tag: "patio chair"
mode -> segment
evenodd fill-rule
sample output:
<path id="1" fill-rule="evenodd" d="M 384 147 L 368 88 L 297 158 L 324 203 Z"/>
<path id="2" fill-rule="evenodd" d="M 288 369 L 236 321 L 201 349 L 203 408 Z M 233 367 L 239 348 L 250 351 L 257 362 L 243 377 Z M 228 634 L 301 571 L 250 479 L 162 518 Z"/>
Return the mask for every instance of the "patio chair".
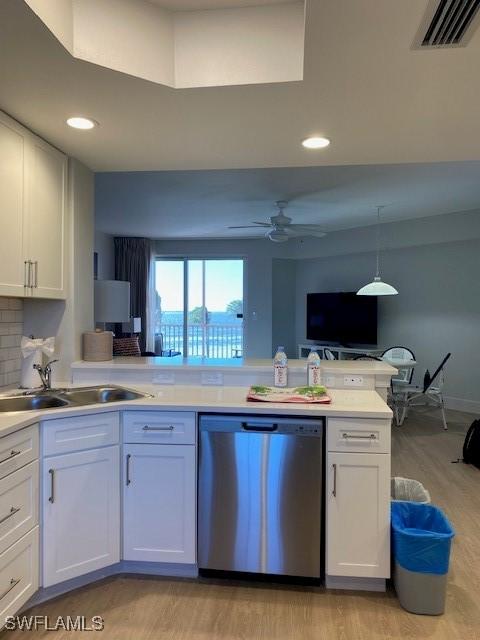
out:
<path id="1" fill-rule="evenodd" d="M 397 409 L 396 416 L 398 426 L 402 425 L 407 417 L 410 407 L 420 406 L 423 405 L 427 406 L 431 403 L 440 408 L 444 430 L 448 429 L 446 418 L 443 390 L 445 379 L 445 366 L 452 353 L 448 353 L 437 368 L 432 376 L 425 374 L 423 386 L 409 385 L 394 387 L 394 403 Z"/>

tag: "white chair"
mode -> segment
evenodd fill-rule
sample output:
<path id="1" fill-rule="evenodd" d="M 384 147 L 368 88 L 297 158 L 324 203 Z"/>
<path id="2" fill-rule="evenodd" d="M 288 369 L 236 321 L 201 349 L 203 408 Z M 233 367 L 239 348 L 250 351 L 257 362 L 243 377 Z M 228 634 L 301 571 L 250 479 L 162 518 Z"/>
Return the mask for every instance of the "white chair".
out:
<path id="1" fill-rule="evenodd" d="M 415 355 L 408 347 L 396 346 L 395 347 L 391 347 L 384 351 L 382 355 L 382 359 L 387 360 L 392 360 L 415 361 Z M 398 374 L 392 378 L 392 384 L 400 386 L 411 384 L 414 372 L 414 367 L 398 367 Z"/>
<path id="2" fill-rule="evenodd" d="M 432 376 L 425 376 L 423 386 L 407 385 L 394 387 L 395 391 L 393 393 L 397 426 L 401 426 L 408 415 L 409 408 L 414 406 L 427 405 L 432 404 L 440 408 L 444 430 L 448 429 L 446 418 L 443 390 L 445 379 L 445 367 L 446 363 L 451 356 L 449 352 L 444 358 Z"/>
<path id="3" fill-rule="evenodd" d="M 330 349 L 326 348 L 324 348 L 324 355 L 325 359 L 333 361 L 333 360 L 337 360 L 336 356 L 334 354 Z"/>

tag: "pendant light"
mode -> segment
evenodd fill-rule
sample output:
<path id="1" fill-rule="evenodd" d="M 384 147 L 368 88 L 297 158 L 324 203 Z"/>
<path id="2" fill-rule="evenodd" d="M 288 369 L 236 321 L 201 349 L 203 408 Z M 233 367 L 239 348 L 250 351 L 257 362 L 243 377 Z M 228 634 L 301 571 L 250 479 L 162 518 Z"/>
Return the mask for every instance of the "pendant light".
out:
<path id="1" fill-rule="evenodd" d="M 357 295 L 374 296 L 397 295 L 398 291 L 392 286 L 382 281 L 380 274 L 380 213 L 384 206 L 378 206 L 377 209 L 376 251 L 376 274 L 372 282 L 364 286 L 357 291 Z"/>

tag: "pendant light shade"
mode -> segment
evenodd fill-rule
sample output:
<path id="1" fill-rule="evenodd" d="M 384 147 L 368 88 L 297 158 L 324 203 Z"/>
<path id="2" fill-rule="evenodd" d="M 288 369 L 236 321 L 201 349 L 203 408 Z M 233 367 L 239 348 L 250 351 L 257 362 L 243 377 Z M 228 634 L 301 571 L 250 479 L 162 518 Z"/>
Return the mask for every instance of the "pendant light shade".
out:
<path id="1" fill-rule="evenodd" d="M 397 295 L 398 291 L 392 286 L 387 283 L 383 282 L 380 277 L 375 277 L 372 282 L 364 286 L 358 290 L 357 295 L 375 296 L 392 295 Z"/>
<path id="2" fill-rule="evenodd" d="M 382 281 L 380 274 L 380 212 L 383 207 L 378 205 L 377 210 L 377 235 L 376 264 L 376 274 L 372 282 L 362 287 L 357 291 L 357 295 L 374 296 L 397 295 L 398 291 L 392 286 Z"/>

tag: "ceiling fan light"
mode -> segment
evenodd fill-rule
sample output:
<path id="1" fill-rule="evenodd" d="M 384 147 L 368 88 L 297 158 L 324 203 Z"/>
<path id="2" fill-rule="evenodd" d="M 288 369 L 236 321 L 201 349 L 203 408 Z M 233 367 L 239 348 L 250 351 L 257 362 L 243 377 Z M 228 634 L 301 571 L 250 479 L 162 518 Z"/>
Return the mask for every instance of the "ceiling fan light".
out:
<path id="1" fill-rule="evenodd" d="M 387 283 L 383 282 L 379 276 L 376 276 L 372 282 L 364 286 L 357 291 L 357 295 L 372 296 L 376 296 L 397 295 L 398 291 L 392 286 Z"/>
<path id="2" fill-rule="evenodd" d="M 282 229 L 272 229 L 266 233 L 266 236 L 273 242 L 279 243 L 288 241 L 289 237 L 286 231 Z"/>

